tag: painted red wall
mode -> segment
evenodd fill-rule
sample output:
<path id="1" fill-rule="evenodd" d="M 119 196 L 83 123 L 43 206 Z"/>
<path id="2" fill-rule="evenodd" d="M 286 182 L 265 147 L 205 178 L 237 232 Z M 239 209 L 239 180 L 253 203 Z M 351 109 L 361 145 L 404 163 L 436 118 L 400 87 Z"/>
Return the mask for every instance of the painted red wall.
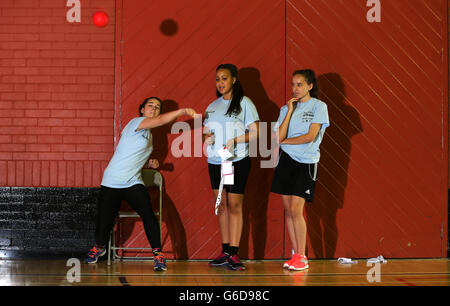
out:
<path id="1" fill-rule="evenodd" d="M 284 43 L 284 1 L 227 1 L 226 5 L 216 1 L 174 1 L 155 1 L 145 6 L 143 1 L 119 1 L 117 16 L 117 48 L 120 59 L 116 76 L 116 86 L 118 94 L 116 101 L 116 126 L 117 130 L 137 114 L 137 106 L 147 96 L 157 96 L 163 99 L 163 111 L 179 108 L 192 107 L 201 114 L 215 98 L 215 69 L 221 63 L 234 63 L 240 70 L 240 77 L 246 94 L 254 101 L 262 121 L 276 121 L 285 91 Z M 205 259 L 217 256 L 221 242 L 217 219 L 214 215 L 213 205 L 214 201 L 209 181 L 206 157 L 191 157 L 175 158 L 170 145 L 179 135 L 170 133 L 170 126 L 153 129 L 154 143 L 154 156 L 160 160 L 165 183 L 163 236 L 166 237 L 165 251 L 179 258 Z M 254 159 L 247 190 L 244 213 L 245 222 L 240 254 L 245 258 L 280 258 L 283 254 L 284 235 L 283 210 L 278 198 L 269 193 L 273 169 L 259 169 L 259 161 Z M 141 228 L 135 228 L 128 242 L 129 247 L 146 244 L 146 238 Z M 167 35 L 171 27 L 166 27 L 167 20 L 172 20 L 177 29 L 175 35 Z"/>
<path id="2" fill-rule="evenodd" d="M 389 0 L 381 1 L 381 23 L 369 23 L 366 18 L 367 7 L 365 1 L 318 1 L 294 0 L 287 2 L 287 70 L 292 71 L 298 67 L 313 67 L 318 74 L 322 92 L 321 98 L 328 104 L 331 122 L 322 145 L 322 158 L 319 169 L 319 184 L 315 203 L 306 209 L 311 250 L 317 257 L 372 257 L 381 254 L 390 257 L 433 257 L 446 256 L 448 208 L 447 196 L 448 178 L 447 164 L 448 160 L 448 64 L 447 1 L 407 1 Z"/>
<path id="3" fill-rule="evenodd" d="M 321 97 L 329 106 L 331 125 L 323 142 L 318 185 L 315 202 L 307 205 L 305 214 L 308 224 L 308 252 L 311 258 L 370 257 L 382 254 L 388 257 L 437 257 L 446 255 L 447 201 L 448 173 L 447 166 L 447 95 L 448 91 L 447 46 L 447 1 L 438 0 L 430 1 L 382 1 L 381 23 L 368 23 L 366 1 L 351 0 L 345 2 L 293 0 L 285 1 L 229 2 L 224 8 L 213 2 L 165 2 L 144 6 L 138 2 L 123 2 L 120 51 L 122 72 L 118 86 L 122 93 L 120 107 L 122 125 L 134 116 L 136 103 L 149 95 L 159 95 L 178 107 L 193 106 L 202 112 L 214 97 L 213 79 L 215 66 L 222 62 L 232 62 L 241 67 L 254 67 L 261 75 L 261 86 L 248 85 L 249 89 L 266 93 L 273 105 L 261 103 L 255 99 L 259 112 L 265 115 L 262 121 L 275 120 L 289 92 L 290 75 L 294 69 L 311 67 L 317 71 L 322 91 Z M 173 171 L 165 172 L 167 193 L 177 216 L 178 226 L 171 223 L 170 213 L 164 226 L 184 229 L 180 236 L 188 238 L 182 249 L 193 258 L 214 257 L 219 239 L 218 228 L 210 208 L 213 201 L 210 191 L 205 161 L 198 159 L 175 159 L 166 148 L 161 158 L 173 165 Z M 284 231 L 280 199 L 270 193 L 265 199 L 269 205 L 250 204 L 245 224 L 251 224 L 251 213 L 262 213 L 257 219 L 265 236 L 270 233 L 266 241 L 245 232 L 243 238 L 244 254 L 253 259 L 253 247 L 263 244 L 278 249 L 271 254 L 263 252 L 266 259 L 280 256 L 278 246 L 284 249 L 281 255 L 290 254 L 290 243 L 286 233 L 283 239 L 278 235 Z M 254 169 L 253 184 L 261 184 L 255 193 L 247 192 L 247 203 L 255 202 L 255 195 L 269 188 L 272 172 Z M 168 17 L 178 22 L 179 32 L 169 37 L 162 34 L 158 27 Z M 164 148 L 178 135 L 167 135 L 167 130 L 161 133 L 164 139 L 160 146 Z M 146 242 L 143 234 L 140 243 Z"/>
<path id="4" fill-rule="evenodd" d="M 26 186 L 41 187 L 45 186 L 64 187 L 99 186 L 101 174 L 113 151 L 114 39 L 115 1 L 81 1 L 81 23 L 69 23 L 66 18 L 66 13 L 70 8 L 66 6 L 67 1 L 41 0 L 1 0 L 0 5 L 0 131 L 0 186 Z M 103 28 L 94 27 L 90 16 L 98 9 L 102 9 L 109 14 L 109 25 Z"/>
<path id="5" fill-rule="evenodd" d="M 370 257 L 382 254 L 387 257 L 446 257 L 448 214 L 448 0 L 382 0 L 381 23 L 368 23 L 366 19 L 367 8 L 365 0 L 327 1 L 290 0 L 227 1 L 227 5 L 211 0 L 165 1 L 81 0 L 82 23 L 73 25 L 66 21 L 66 1 L 40 0 L 1 0 L 0 8 L 0 186 L 97 187 L 124 124 L 137 114 L 136 106 L 147 96 L 156 95 L 164 99 L 165 111 L 189 106 L 201 113 L 214 98 L 214 70 L 219 63 L 230 62 L 238 65 L 247 95 L 254 100 L 263 121 L 274 121 L 289 92 L 290 75 L 294 69 L 308 67 L 317 70 L 322 90 L 321 98 L 328 104 L 331 124 L 324 139 L 315 202 L 307 207 L 305 214 L 308 224 L 308 253 L 311 258 L 338 257 Z M 155 145 L 154 156 L 160 159 L 165 180 L 163 238 L 169 257 L 203 259 L 215 256 L 220 242 L 205 158 L 175 158 L 171 152 L 171 143 L 180 135 L 170 134 L 170 127 L 154 129 Z M 289 254 L 290 246 L 284 230 L 283 211 L 279 197 L 269 193 L 272 171 L 257 169 L 258 161 L 254 159 L 245 208 L 245 223 L 240 255 L 245 258 L 278 258 Z M 145 235 L 140 224 L 132 224 L 124 233 L 130 246 L 146 244 Z M 96 9 L 105 10 L 111 18 L 106 28 L 95 28 L 90 18 Z M 177 32 L 170 36 L 171 26 L 162 23 L 168 18 L 177 23 Z"/>

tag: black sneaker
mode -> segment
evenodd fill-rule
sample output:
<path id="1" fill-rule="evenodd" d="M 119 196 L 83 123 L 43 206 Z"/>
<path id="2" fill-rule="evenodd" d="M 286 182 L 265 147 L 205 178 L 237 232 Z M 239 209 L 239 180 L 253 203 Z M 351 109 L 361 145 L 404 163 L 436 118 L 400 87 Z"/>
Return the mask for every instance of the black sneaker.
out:
<path id="1" fill-rule="evenodd" d="M 106 253 L 106 248 L 102 248 L 95 246 L 89 251 L 89 252 L 86 258 L 85 259 L 85 263 L 87 263 L 92 264 L 97 263 L 99 257 L 104 256 Z"/>
<path id="2" fill-rule="evenodd" d="M 166 271 L 167 269 L 166 259 L 164 257 L 162 253 L 160 253 L 156 256 L 154 256 L 154 271 Z"/>
<path id="3" fill-rule="evenodd" d="M 229 269 L 233 270 L 237 270 L 240 271 L 245 270 L 245 267 L 241 262 L 238 256 L 237 255 L 233 255 L 233 256 L 228 257 L 227 261 Z"/>
<path id="4" fill-rule="evenodd" d="M 209 265 L 213 267 L 218 267 L 223 266 L 227 264 L 227 259 L 228 259 L 230 255 L 222 252 L 217 258 L 209 262 Z"/>

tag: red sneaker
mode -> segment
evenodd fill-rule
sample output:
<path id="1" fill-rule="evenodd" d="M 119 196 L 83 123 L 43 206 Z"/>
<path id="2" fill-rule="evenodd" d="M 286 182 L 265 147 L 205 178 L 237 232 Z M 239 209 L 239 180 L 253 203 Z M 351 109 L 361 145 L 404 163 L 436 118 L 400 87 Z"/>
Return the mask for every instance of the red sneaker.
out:
<path id="1" fill-rule="evenodd" d="M 285 262 L 284 261 L 283 268 L 288 269 L 289 269 L 289 268 L 293 263 L 299 255 L 297 254 L 293 254 L 292 258 Z"/>
<path id="2" fill-rule="evenodd" d="M 308 261 L 307 257 L 304 255 L 297 255 L 289 267 L 289 270 L 296 271 L 301 271 L 309 268 Z"/>

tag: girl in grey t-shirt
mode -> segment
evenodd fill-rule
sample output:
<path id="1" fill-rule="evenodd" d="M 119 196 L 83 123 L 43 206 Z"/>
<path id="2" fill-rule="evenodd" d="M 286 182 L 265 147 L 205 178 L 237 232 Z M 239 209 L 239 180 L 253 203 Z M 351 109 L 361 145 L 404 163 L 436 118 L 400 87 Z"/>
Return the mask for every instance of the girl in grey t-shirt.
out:
<path id="1" fill-rule="evenodd" d="M 222 160 L 217 151 L 225 147 L 233 154 L 227 161 L 232 161 L 234 172 L 234 185 L 224 185 L 225 194 L 218 209 L 218 218 L 222 242 L 222 252 L 218 257 L 210 262 L 210 266 L 227 266 L 233 270 L 241 270 L 245 269 L 238 256 L 238 248 L 241 236 L 243 223 L 242 209 L 244 198 L 245 187 L 250 170 L 249 143 L 257 138 L 258 124 L 259 118 L 256 108 L 251 100 L 245 96 L 238 78 L 238 72 L 236 66 L 229 64 L 224 64 L 217 67 L 216 72 L 216 91 L 218 99 L 212 102 L 206 109 L 204 123 L 207 134 L 205 141 L 208 145 L 207 151 L 208 155 L 208 167 L 213 194 L 217 199 L 221 177 L 221 166 Z"/>
<path id="2" fill-rule="evenodd" d="M 167 124 L 179 117 L 185 115 L 194 117 L 196 111 L 187 108 L 161 114 L 161 100 L 156 97 L 146 98 L 139 108 L 140 117 L 131 120 L 122 131 L 120 139 L 113 156 L 104 172 L 101 186 L 96 225 L 95 239 L 97 243 L 89 252 L 85 260 L 86 263 L 96 263 L 99 257 L 105 255 L 107 243 L 122 201 L 126 200 L 131 207 L 139 214 L 143 221 L 145 232 L 153 251 L 154 257 L 154 271 L 166 271 L 166 261 L 162 253 L 159 225 L 152 208 L 147 190 L 141 176 L 142 169 L 148 161 L 150 168 L 158 168 L 159 164 L 157 160 L 148 160 L 153 148 L 150 129 Z"/>

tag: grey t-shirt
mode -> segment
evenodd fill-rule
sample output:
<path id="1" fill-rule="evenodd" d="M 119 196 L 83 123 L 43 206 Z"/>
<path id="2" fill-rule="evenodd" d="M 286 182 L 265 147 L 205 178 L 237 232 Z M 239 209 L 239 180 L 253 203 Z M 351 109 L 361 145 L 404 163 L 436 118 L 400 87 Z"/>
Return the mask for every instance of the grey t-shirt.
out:
<path id="1" fill-rule="evenodd" d="M 152 142 L 152 135 L 149 129 L 136 130 L 139 125 L 146 117 L 138 117 L 131 120 L 123 129 L 121 135 L 119 142 L 113 156 L 104 172 L 101 185 L 113 188 L 125 188 L 130 187 L 136 184 L 144 184 L 142 177 L 142 169 L 148 160 L 153 149 Z"/>

